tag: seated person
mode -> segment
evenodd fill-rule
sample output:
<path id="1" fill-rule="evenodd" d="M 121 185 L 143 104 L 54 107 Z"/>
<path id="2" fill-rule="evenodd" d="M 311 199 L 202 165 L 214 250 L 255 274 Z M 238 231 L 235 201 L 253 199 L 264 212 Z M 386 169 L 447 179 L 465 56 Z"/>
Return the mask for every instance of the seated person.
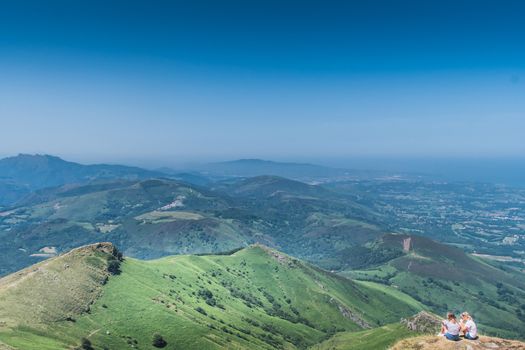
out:
<path id="1" fill-rule="evenodd" d="M 477 333 L 477 328 L 476 324 L 471 317 L 468 312 L 462 312 L 461 317 L 462 321 L 461 330 L 464 334 L 465 339 L 474 340 L 478 338 Z"/>
<path id="2" fill-rule="evenodd" d="M 457 322 L 455 314 L 451 312 L 450 311 L 447 315 L 447 320 L 444 320 L 442 323 L 441 335 L 445 336 L 448 340 L 458 341 L 460 339 L 459 335 L 461 328 L 460 324 Z"/>

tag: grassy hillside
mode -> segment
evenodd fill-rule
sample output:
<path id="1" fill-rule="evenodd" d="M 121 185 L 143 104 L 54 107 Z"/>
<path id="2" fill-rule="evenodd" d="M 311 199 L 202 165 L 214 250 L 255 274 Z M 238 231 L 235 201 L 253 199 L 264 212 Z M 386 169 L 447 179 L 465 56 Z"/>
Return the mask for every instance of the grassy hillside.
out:
<path id="1" fill-rule="evenodd" d="M 197 253 L 228 250 L 248 244 L 243 234 L 250 234 L 250 229 L 243 230 L 239 223 L 217 218 L 213 215 L 214 211 L 230 207 L 227 200 L 186 184 L 170 180 L 146 180 L 144 181 L 122 181 L 81 186 L 70 186 L 38 192 L 25 202 L 24 206 L 0 212 L 0 274 L 11 272 L 36 262 L 43 257 L 49 257 L 41 250 L 46 247 L 54 248 L 58 252 L 63 252 L 78 246 L 100 241 L 111 241 L 120 245 L 126 254 L 146 258 L 153 258 L 176 253 Z"/>
<path id="2" fill-rule="evenodd" d="M 88 185 L 70 185 L 38 191 L 20 203 L 18 207 L 0 211 L 0 275 L 15 271 L 50 256 L 49 251 L 63 252 L 78 246 L 100 241 L 112 241 L 129 256 L 150 259 L 168 255 L 221 252 L 259 242 L 330 269 L 349 266 L 343 254 L 338 253 L 384 234 L 380 228 L 366 222 L 361 214 L 367 210 L 356 207 L 345 198 L 318 187 L 277 177 L 259 177 L 229 184 L 225 187 L 208 189 L 169 179 L 154 179 L 139 181 L 124 180 L 92 183 Z"/>
<path id="3" fill-rule="evenodd" d="M 319 344 L 312 346 L 310 350 L 382 350 L 387 349 L 399 340 L 410 337 L 417 336 L 417 333 L 411 332 L 403 325 L 399 323 L 395 323 L 367 330 L 356 332 L 342 332 L 335 335 L 329 339 Z"/>
<path id="4" fill-rule="evenodd" d="M 358 279 L 394 287 L 425 305 L 431 310 L 441 315 L 450 310 L 460 312 L 466 310 L 473 314 L 480 325 L 480 330 L 485 333 L 506 337 L 522 337 L 525 332 L 525 276 L 521 273 L 510 269 L 502 270 L 466 254 L 460 249 L 435 242 L 424 237 L 401 235 L 387 235 L 381 240 L 381 244 L 402 251 L 402 255 L 378 266 L 362 270 L 348 270 L 341 274 Z M 403 241 L 410 248 L 403 253 Z M 410 239 L 409 245 L 405 242 Z"/>
<path id="5" fill-rule="evenodd" d="M 153 349 L 153 334 L 158 333 L 166 341 L 169 349 L 283 349 L 306 348 L 327 339 L 337 331 L 359 331 L 367 328 L 397 321 L 402 317 L 415 313 L 418 309 L 392 295 L 326 272 L 276 251 L 257 245 L 236 252 L 231 255 L 185 256 L 168 257 L 152 261 L 143 261 L 127 258 L 120 265 L 121 274 L 111 276 L 106 269 L 115 260 L 111 244 L 86 247 L 44 262 L 0 280 L 0 341 L 16 349 L 64 349 L 80 345 L 82 338 L 87 338 L 95 349 L 128 349 L 131 345 L 138 349 Z"/>

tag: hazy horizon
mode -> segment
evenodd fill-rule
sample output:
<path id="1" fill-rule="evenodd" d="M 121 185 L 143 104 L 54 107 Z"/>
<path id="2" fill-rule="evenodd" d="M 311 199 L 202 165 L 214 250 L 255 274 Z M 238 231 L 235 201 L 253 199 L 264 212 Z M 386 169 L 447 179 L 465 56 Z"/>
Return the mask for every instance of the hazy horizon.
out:
<path id="1" fill-rule="evenodd" d="M 0 12 L 0 117 L 0 154 L 49 153 L 80 159 L 179 159 L 185 162 L 206 159 L 264 158 L 268 159 L 381 157 L 386 158 L 454 157 L 459 158 L 509 158 L 524 155 L 525 105 L 525 49 L 521 43 L 525 32 L 525 23 L 521 18 L 525 5 L 518 1 L 491 2 L 455 1 L 377 1 L 373 3 L 328 1 L 282 2 L 199 1 L 195 2 L 80 2 L 50 1 L 45 6 L 37 1 L 4 3 Z"/>
<path id="2" fill-rule="evenodd" d="M 67 161 L 71 161 L 83 164 L 114 164 L 140 167 L 152 170 L 167 168 L 178 171 L 198 170 L 199 166 L 209 163 L 235 161 L 241 159 L 253 159 L 278 162 L 297 163 L 305 163 L 329 167 L 356 170 L 383 171 L 393 174 L 404 174 L 429 176 L 435 179 L 456 182 L 466 181 L 471 182 L 500 184 L 510 186 L 525 187 L 525 156 L 519 157 L 504 157 L 494 158 L 472 157 L 468 158 L 462 157 L 366 157 L 341 158 L 327 157 L 320 158 L 306 157 L 275 157 L 219 158 L 207 157 L 195 159 L 181 159 L 176 157 L 136 158 L 88 157 L 59 154 L 46 154 L 48 155 L 57 156 Z M 15 156 L 19 154 L 10 154 L 6 155 L 0 154 L 0 159 Z"/>

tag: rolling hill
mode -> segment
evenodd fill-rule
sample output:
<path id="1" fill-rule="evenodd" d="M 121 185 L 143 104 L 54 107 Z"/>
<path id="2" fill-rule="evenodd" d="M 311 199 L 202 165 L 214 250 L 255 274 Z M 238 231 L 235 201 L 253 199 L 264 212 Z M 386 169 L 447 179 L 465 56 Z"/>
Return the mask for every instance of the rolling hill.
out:
<path id="1" fill-rule="evenodd" d="M 373 244 L 368 244 L 372 257 L 375 251 L 397 251 L 389 261 L 375 264 L 375 266 L 360 270 L 347 270 L 341 273 L 349 277 L 365 281 L 378 288 L 382 286 L 393 286 L 417 300 L 439 315 L 451 310 L 458 312 L 467 310 L 474 315 L 483 332 L 508 338 L 522 337 L 525 332 L 525 319 L 523 315 L 525 308 L 525 277 L 522 272 L 508 268 L 498 267 L 464 253 L 461 249 L 436 242 L 424 237 L 403 235 L 386 235 Z"/>
<path id="2" fill-rule="evenodd" d="M 146 261 L 127 258 L 122 261 L 119 253 L 111 243 L 99 243 L 78 248 L 0 279 L 0 343 L 15 349 L 27 350 L 66 349 L 76 346 L 99 349 L 154 349 L 153 339 L 165 341 L 170 349 L 303 349 L 323 341 L 338 331 L 358 331 L 398 320 L 417 311 L 414 307 L 387 294 L 324 271 L 301 261 L 261 245 L 254 245 L 228 255 L 178 256 Z"/>
<path id="3" fill-rule="evenodd" d="M 50 190 L 43 190 L 31 196 L 24 206 L 5 211 L 0 214 L 0 252 L 0 273 L 14 271 L 51 255 L 65 251 L 78 246 L 104 240 L 110 240 L 121 245 L 127 253 L 144 258 L 153 258 L 175 253 L 223 251 L 246 245 L 246 241 L 236 223 L 215 218 L 212 213 L 216 210 L 223 210 L 229 206 L 225 199 L 215 196 L 208 192 L 173 180 L 144 180 L 142 181 L 120 181 L 113 183 L 79 186 L 66 186 Z"/>
<path id="4" fill-rule="evenodd" d="M 116 244 L 129 256 L 149 259 L 174 254 L 221 252 L 259 242 L 275 247 L 300 258 L 315 262 L 325 267 L 342 266 L 338 261 L 333 261 L 333 256 L 339 256 L 339 251 L 378 237 L 384 233 L 380 228 L 366 222 L 372 214 L 343 197 L 319 187 L 277 177 L 259 177 L 251 179 L 243 179 L 211 189 L 169 179 L 131 180 L 118 180 L 110 182 L 98 182 L 85 185 L 69 185 L 37 191 L 20 201 L 18 206 L 0 212 L 0 274 L 9 273 L 42 259 L 78 246 L 99 241 L 110 241 Z"/>
<path id="5" fill-rule="evenodd" d="M 245 179 L 235 182 L 231 185 L 223 189 L 232 196 L 245 197 L 256 197 L 254 198 L 277 196 L 299 196 L 305 198 L 330 197 L 335 197 L 335 193 L 329 191 L 319 186 L 312 185 L 278 176 L 273 176 L 266 175 L 262 176 L 258 176 Z"/>

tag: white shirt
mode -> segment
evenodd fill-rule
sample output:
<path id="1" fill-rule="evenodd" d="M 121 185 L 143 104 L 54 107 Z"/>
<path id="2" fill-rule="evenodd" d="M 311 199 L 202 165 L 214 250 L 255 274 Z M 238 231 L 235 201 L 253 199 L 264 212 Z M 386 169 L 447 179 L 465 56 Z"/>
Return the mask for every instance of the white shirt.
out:
<path id="1" fill-rule="evenodd" d="M 470 319 L 466 321 L 465 326 L 468 333 L 471 337 L 476 337 L 477 335 L 477 327 L 474 321 Z"/>
<path id="2" fill-rule="evenodd" d="M 447 334 L 448 333 L 452 335 L 459 335 L 460 330 L 460 326 L 458 322 L 454 323 L 448 320 L 444 322 L 444 324 L 447 330 Z"/>

